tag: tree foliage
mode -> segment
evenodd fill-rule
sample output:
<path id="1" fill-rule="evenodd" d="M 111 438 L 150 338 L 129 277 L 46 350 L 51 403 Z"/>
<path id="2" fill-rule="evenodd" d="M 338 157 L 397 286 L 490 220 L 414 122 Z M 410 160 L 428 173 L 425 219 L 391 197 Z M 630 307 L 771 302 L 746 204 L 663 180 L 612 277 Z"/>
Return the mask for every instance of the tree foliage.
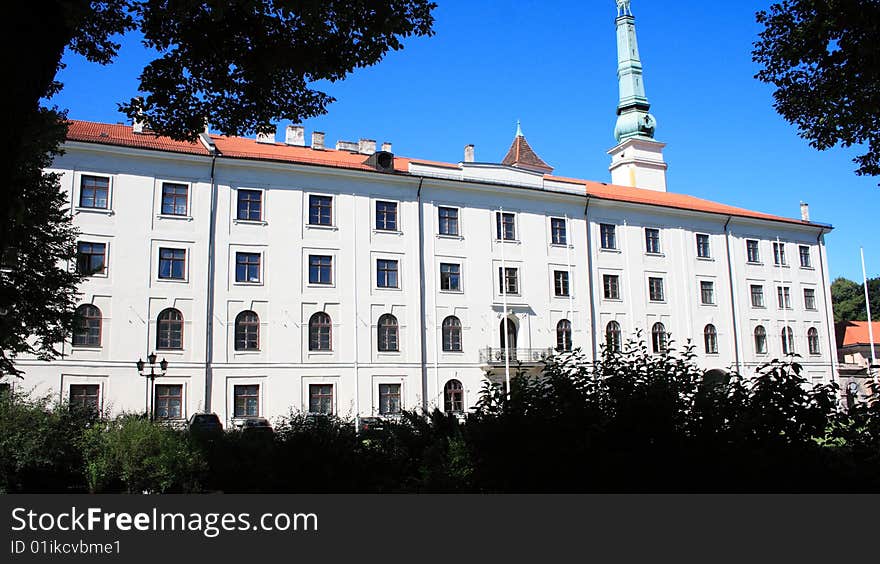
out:
<path id="1" fill-rule="evenodd" d="M 757 21 L 764 26 L 753 49 L 753 59 L 761 67 L 755 78 L 774 86 L 775 109 L 788 121 L 797 126 L 800 135 L 816 149 L 825 150 L 839 144 L 843 146 L 865 145 L 866 152 L 854 159 L 859 175 L 880 175 L 880 51 L 876 48 L 880 40 L 880 0 L 782 0 L 757 13 Z"/>
<path id="2" fill-rule="evenodd" d="M 867 321 L 867 311 L 865 299 L 864 285 L 844 278 L 840 277 L 832 281 L 831 288 L 832 303 L 835 322 L 848 321 Z M 880 312 L 880 277 L 868 280 L 868 288 L 871 301 L 872 315 L 875 319 Z"/>
<path id="3" fill-rule="evenodd" d="M 140 94 L 119 106 L 129 117 L 141 119 L 151 131 L 178 139 L 194 139 L 208 121 L 222 133 L 240 135 L 255 131 L 270 132 L 278 120 L 298 121 L 324 113 L 333 98 L 311 86 L 316 81 L 338 81 L 357 68 L 378 63 L 388 51 L 401 49 L 404 37 L 432 35 L 434 3 L 424 0 L 323 0 L 319 2 L 296 0 L 38 0 L 11 3 L 3 24 L 2 38 L 9 81 L 5 90 L 1 172 L 5 189 L 4 208 L 0 215 L 0 255 L 8 263 L 0 276 L 0 373 L 18 373 L 13 360 L 25 352 L 48 360 L 71 327 L 79 277 L 69 269 L 76 234 L 57 175 L 43 172 L 60 153 L 67 126 L 64 111 L 41 107 L 41 99 L 49 99 L 63 87 L 56 79 L 66 49 L 98 64 L 110 64 L 118 54 L 119 35 L 138 30 L 146 46 L 157 51 L 159 57 L 147 65 L 140 77 Z"/>

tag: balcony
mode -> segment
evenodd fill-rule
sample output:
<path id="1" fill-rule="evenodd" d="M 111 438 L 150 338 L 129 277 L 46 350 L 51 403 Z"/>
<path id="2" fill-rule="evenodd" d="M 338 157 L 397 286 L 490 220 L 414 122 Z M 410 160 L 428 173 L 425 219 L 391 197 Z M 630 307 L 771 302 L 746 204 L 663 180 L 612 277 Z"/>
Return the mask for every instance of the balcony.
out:
<path id="1" fill-rule="evenodd" d="M 507 359 L 511 365 L 519 362 L 526 364 L 536 364 L 544 361 L 555 353 L 555 349 L 551 348 L 540 348 L 534 349 L 520 348 L 516 349 L 498 348 L 488 347 L 480 350 L 480 363 L 492 366 L 504 365 Z"/>

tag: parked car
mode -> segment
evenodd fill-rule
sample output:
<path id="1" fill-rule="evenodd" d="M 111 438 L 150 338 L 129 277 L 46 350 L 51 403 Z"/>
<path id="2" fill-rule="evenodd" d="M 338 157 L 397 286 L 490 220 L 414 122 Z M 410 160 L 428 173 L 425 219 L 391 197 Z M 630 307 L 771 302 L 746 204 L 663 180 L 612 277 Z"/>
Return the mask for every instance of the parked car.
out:
<path id="1" fill-rule="evenodd" d="M 188 428 L 191 434 L 203 437 L 212 437 L 222 434 L 223 430 L 223 426 L 219 417 L 214 413 L 195 413 L 190 418 L 188 422 Z"/>
<path id="2" fill-rule="evenodd" d="M 273 435 L 274 431 L 270 423 L 266 418 L 258 417 L 250 417 L 243 420 L 240 428 L 243 435 Z"/>

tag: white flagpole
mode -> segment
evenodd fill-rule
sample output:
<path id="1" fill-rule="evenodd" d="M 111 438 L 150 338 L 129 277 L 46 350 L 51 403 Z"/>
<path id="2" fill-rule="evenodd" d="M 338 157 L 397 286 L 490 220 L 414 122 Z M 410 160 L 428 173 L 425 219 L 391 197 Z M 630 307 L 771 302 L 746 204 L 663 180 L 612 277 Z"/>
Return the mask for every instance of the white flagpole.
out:
<path id="1" fill-rule="evenodd" d="M 500 281 L 502 291 L 503 307 L 503 322 L 502 335 L 504 339 L 504 350 L 501 352 L 504 354 L 505 364 L 506 397 L 509 401 L 511 392 L 510 381 L 510 365 L 509 367 L 510 336 L 508 333 L 508 310 L 506 286 L 505 236 L 504 227 L 503 207 L 500 207 L 498 219 L 496 223 L 501 247 L 501 257 L 502 267 Z"/>
<path id="2" fill-rule="evenodd" d="M 878 376 L 874 369 L 876 363 L 875 348 L 873 330 L 868 287 L 863 248 L 860 246 L 861 262 L 863 273 L 864 290 L 865 294 L 867 314 L 870 346 L 871 358 L 871 364 L 869 367 L 868 374 L 873 376 L 873 381 L 876 387 L 878 384 Z"/>
<path id="3" fill-rule="evenodd" d="M 780 280 L 780 285 L 777 294 L 779 299 L 779 291 L 781 291 L 781 305 L 783 313 L 783 320 L 784 324 L 782 333 L 783 333 L 782 339 L 788 349 L 789 354 L 794 352 L 793 341 L 793 337 L 789 340 L 787 312 L 787 304 L 785 298 L 784 264 L 784 244 L 777 235 L 776 240 L 777 247 L 774 251 L 774 262 L 778 254 L 778 269 Z"/>
<path id="4" fill-rule="evenodd" d="M 571 261 L 571 246 L 569 238 L 573 232 L 570 228 L 568 215 L 565 213 L 566 235 L 566 239 L 565 241 L 567 254 L 568 280 L 568 289 L 569 313 L 568 318 L 571 325 L 571 333 L 572 349 L 573 347 L 574 320 L 573 317 L 573 290 L 574 286 L 573 281 L 573 277 Z"/>

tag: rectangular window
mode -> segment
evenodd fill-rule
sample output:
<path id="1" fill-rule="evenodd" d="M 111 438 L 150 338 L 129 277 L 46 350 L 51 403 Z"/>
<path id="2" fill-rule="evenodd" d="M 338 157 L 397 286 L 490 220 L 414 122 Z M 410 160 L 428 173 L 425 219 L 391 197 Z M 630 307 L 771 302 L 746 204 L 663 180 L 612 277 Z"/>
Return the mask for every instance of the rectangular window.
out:
<path id="1" fill-rule="evenodd" d="M 236 252 L 236 282 L 255 283 L 260 283 L 260 253 L 255 253 Z"/>
<path id="2" fill-rule="evenodd" d="M 603 281 L 604 299 L 615 300 L 620 299 L 619 282 L 619 275 L 603 275 Z"/>
<path id="3" fill-rule="evenodd" d="M 100 387 L 96 384 L 71 384 L 69 390 L 69 403 L 72 408 L 78 408 L 88 410 L 96 413 L 100 411 Z"/>
<path id="4" fill-rule="evenodd" d="M 327 196 L 309 195 L 309 225 L 317 225 L 332 226 L 332 197 Z"/>
<path id="5" fill-rule="evenodd" d="M 438 207 L 439 235 L 455 236 L 459 236 L 459 228 L 458 219 L 459 211 L 457 208 L 445 207 Z"/>
<path id="6" fill-rule="evenodd" d="M 159 385 L 157 384 L 155 388 L 155 405 L 154 409 L 155 417 L 159 419 L 183 419 L 182 404 L 182 385 Z"/>
<path id="7" fill-rule="evenodd" d="M 649 289 L 649 298 L 651 301 L 660 302 L 664 301 L 663 279 L 656 277 L 649 277 L 648 281 Z"/>
<path id="8" fill-rule="evenodd" d="M 569 296 L 569 272 L 556 270 L 554 273 L 554 290 L 556 296 L 565 297 Z"/>
<path id="9" fill-rule="evenodd" d="M 77 242 L 77 271 L 84 275 L 104 274 L 106 266 L 106 243 Z"/>
<path id="10" fill-rule="evenodd" d="M 747 261 L 750 263 L 760 263 L 759 244 L 757 240 L 746 240 L 747 250 Z"/>
<path id="11" fill-rule="evenodd" d="M 377 287 L 384 288 L 398 288 L 398 260 L 393 260 L 377 259 Z"/>
<path id="12" fill-rule="evenodd" d="M 764 302 L 763 285 L 750 285 L 751 297 L 751 303 L 753 307 L 764 307 Z"/>
<path id="13" fill-rule="evenodd" d="M 237 219 L 249 221 L 262 221 L 262 192 L 258 190 L 252 190 L 238 189 L 237 194 L 238 199 L 237 206 Z"/>
<path id="14" fill-rule="evenodd" d="M 810 310 L 817 310 L 816 301 L 815 290 L 807 288 L 804 291 L 804 305 L 805 309 Z"/>
<path id="15" fill-rule="evenodd" d="M 399 414 L 401 410 L 401 384 L 379 384 L 379 413 L 382 415 L 388 415 Z"/>
<path id="16" fill-rule="evenodd" d="M 711 258 L 710 247 L 710 240 L 709 235 L 705 234 L 696 234 L 697 256 L 700 258 Z"/>
<path id="17" fill-rule="evenodd" d="M 453 263 L 440 263 L 440 289 L 446 291 L 460 291 L 460 265 Z"/>
<path id="18" fill-rule="evenodd" d="M 329 415 L 333 415 L 333 386 L 330 384 L 309 384 L 309 413 L 314 414 Z"/>
<path id="19" fill-rule="evenodd" d="M 645 228 L 645 232 L 646 252 L 652 254 L 660 254 L 660 233 L 659 229 L 651 228 Z"/>
<path id="20" fill-rule="evenodd" d="M 259 385 L 235 385 L 233 389 L 234 401 L 234 417 L 238 418 L 245 417 L 259 417 Z"/>
<path id="21" fill-rule="evenodd" d="M 81 186 L 79 206 L 83 208 L 105 209 L 109 209 L 109 178 L 105 177 L 91 176 L 83 175 L 81 179 Z"/>
<path id="22" fill-rule="evenodd" d="M 396 202 L 380 201 L 376 201 L 376 230 L 394 231 L 398 230 L 397 212 L 398 206 Z"/>
<path id="23" fill-rule="evenodd" d="M 158 277 L 161 279 L 184 280 L 185 278 L 186 249 L 159 248 L 159 268 Z"/>
<path id="24" fill-rule="evenodd" d="M 328 285 L 332 284 L 332 256 L 318 255 L 309 255 L 309 284 L 323 284 Z"/>
<path id="25" fill-rule="evenodd" d="M 496 212 L 496 238 L 499 240 L 516 240 L 515 225 L 515 217 L 513 213 L 501 212 Z"/>
<path id="26" fill-rule="evenodd" d="M 786 265 L 785 244 L 778 242 L 773 242 L 774 264 L 776 265 Z"/>
<path id="27" fill-rule="evenodd" d="M 168 183 L 163 183 L 162 188 L 162 215 L 169 215 L 186 216 L 188 203 L 188 188 L 186 184 Z"/>
<path id="28" fill-rule="evenodd" d="M 563 218 L 551 218 L 551 240 L 553 245 L 567 245 L 567 234 L 566 223 Z"/>
<path id="29" fill-rule="evenodd" d="M 811 259 L 810 248 L 809 246 L 801 245 L 799 248 L 800 266 L 804 268 L 811 268 Z"/>
<path id="30" fill-rule="evenodd" d="M 616 226 L 612 224 L 600 224 L 600 229 L 601 249 L 612 250 L 617 249 L 616 240 Z"/>
<path id="31" fill-rule="evenodd" d="M 498 270 L 499 274 L 499 293 L 504 294 L 519 294 L 518 283 L 518 269 L 513 267 L 505 267 L 503 274 L 500 266 Z"/>
<path id="32" fill-rule="evenodd" d="M 712 305 L 715 303 L 714 296 L 714 282 L 710 281 L 700 281 L 701 303 L 705 305 Z"/>
<path id="33" fill-rule="evenodd" d="M 779 286 L 777 289 L 778 307 L 781 309 L 791 309 L 790 287 Z"/>

